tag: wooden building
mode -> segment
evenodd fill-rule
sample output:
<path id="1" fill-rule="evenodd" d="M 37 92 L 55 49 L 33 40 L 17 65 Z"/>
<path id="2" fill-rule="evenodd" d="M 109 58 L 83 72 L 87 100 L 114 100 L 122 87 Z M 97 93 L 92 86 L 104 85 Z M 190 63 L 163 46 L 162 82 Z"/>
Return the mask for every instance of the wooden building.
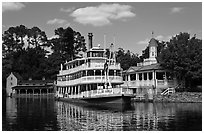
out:
<path id="1" fill-rule="evenodd" d="M 173 88 L 177 85 L 177 81 L 174 75 L 169 71 L 161 67 L 156 58 L 157 56 L 157 45 L 158 47 L 156 40 L 153 38 L 152 38 L 149 43 L 149 58 L 145 59 L 144 60 L 142 63 L 138 63 L 137 66 L 133 66 L 128 69 L 129 70 L 123 71 L 123 80 L 124 82 L 123 87 L 132 88 L 134 93 L 140 95 L 140 94 L 151 93 L 157 94 L 162 92 L 168 88 Z"/>
<path id="2" fill-rule="evenodd" d="M 32 80 L 30 77 L 29 80 L 23 80 L 21 76 L 17 73 L 15 73 L 11 72 L 11 73 L 7 78 L 7 86 L 6 88 L 7 96 L 17 96 L 34 95 L 38 95 L 53 94 L 54 92 L 54 81 L 52 80 L 45 80 L 45 78 L 44 78 L 41 80 Z"/>

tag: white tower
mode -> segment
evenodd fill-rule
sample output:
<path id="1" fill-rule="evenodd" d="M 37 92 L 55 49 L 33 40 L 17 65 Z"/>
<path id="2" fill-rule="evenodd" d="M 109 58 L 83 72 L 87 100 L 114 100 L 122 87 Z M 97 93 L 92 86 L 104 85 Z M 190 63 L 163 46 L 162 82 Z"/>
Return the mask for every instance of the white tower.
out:
<path id="1" fill-rule="evenodd" d="M 142 64 L 144 66 L 153 64 L 157 63 L 157 58 L 156 60 L 157 54 L 157 45 L 158 47 L 157 41 L 153 38 L 152 38 L 149 43 L 149 58 L 145 59 L 144 60 Z"/>
<path id="2" fill-rule="evenodd" d="M 157 47 L 158 45 L 155 39 L 153 38 L 152 38 L 149 43 L 149 58 L 153 58 L 157 57 Z"/>

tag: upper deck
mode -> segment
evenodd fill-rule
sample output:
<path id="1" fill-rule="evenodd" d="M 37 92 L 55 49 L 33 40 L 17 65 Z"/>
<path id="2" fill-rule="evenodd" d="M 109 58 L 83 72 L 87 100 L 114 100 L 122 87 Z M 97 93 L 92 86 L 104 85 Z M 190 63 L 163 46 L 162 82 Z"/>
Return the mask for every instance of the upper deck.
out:
<path id="1" fill-rule="evenodd" d="M 60 70 L 58 76 L 61 76 L 78 72 L 78 71 L 89 70 L 102 70 L 104 69 L 104 65 L 106 61 L 110 62 L 109 65 L 109 69 L 112 70 L 121 70 L 121 67 L 119 63 L 115 63 L 117 62 L 113 59 L 108 59 L 105 54 L 105 50 L 99 47 L 94 47 L 89 50 L 86 54 L 87 54 L 86 57 L 76 59 L 68 62 L 64 64 L 65 68 Z"/>

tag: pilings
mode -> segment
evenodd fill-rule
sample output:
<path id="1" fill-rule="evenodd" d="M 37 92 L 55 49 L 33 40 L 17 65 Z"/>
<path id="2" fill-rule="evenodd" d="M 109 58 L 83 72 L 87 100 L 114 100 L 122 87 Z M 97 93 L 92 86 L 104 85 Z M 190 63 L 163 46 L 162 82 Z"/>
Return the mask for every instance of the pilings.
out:
<path id="1" fill-rule="evenodd" d="M 48 88 L 45 89 L 41 88 L 37 89 L 36 88 L 34 89 L 30 89 L 24 88 L 26 89 L 19 88 L 21 89 L 15 89 L 15 91 L 12 95 L 12 96 L 17 97 L 33 97 L 44 96 L 48 97 L 46 96 L 51 96 L 53 95 L 54 97 L 54 90 L 51 88 L 46 89 Z"/>

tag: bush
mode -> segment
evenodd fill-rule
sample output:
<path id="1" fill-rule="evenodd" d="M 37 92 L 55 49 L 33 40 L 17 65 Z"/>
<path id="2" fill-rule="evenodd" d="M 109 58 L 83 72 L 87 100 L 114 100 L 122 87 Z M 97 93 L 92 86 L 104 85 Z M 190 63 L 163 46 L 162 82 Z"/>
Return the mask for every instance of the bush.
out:
<path id="1" fill-rule="evenodd" d="M 182 87 L 178 87 L 174 90 L 177 92 L 202 92 L 202 86 L 195 86 L 197 87 L 187 88 Z"/>

